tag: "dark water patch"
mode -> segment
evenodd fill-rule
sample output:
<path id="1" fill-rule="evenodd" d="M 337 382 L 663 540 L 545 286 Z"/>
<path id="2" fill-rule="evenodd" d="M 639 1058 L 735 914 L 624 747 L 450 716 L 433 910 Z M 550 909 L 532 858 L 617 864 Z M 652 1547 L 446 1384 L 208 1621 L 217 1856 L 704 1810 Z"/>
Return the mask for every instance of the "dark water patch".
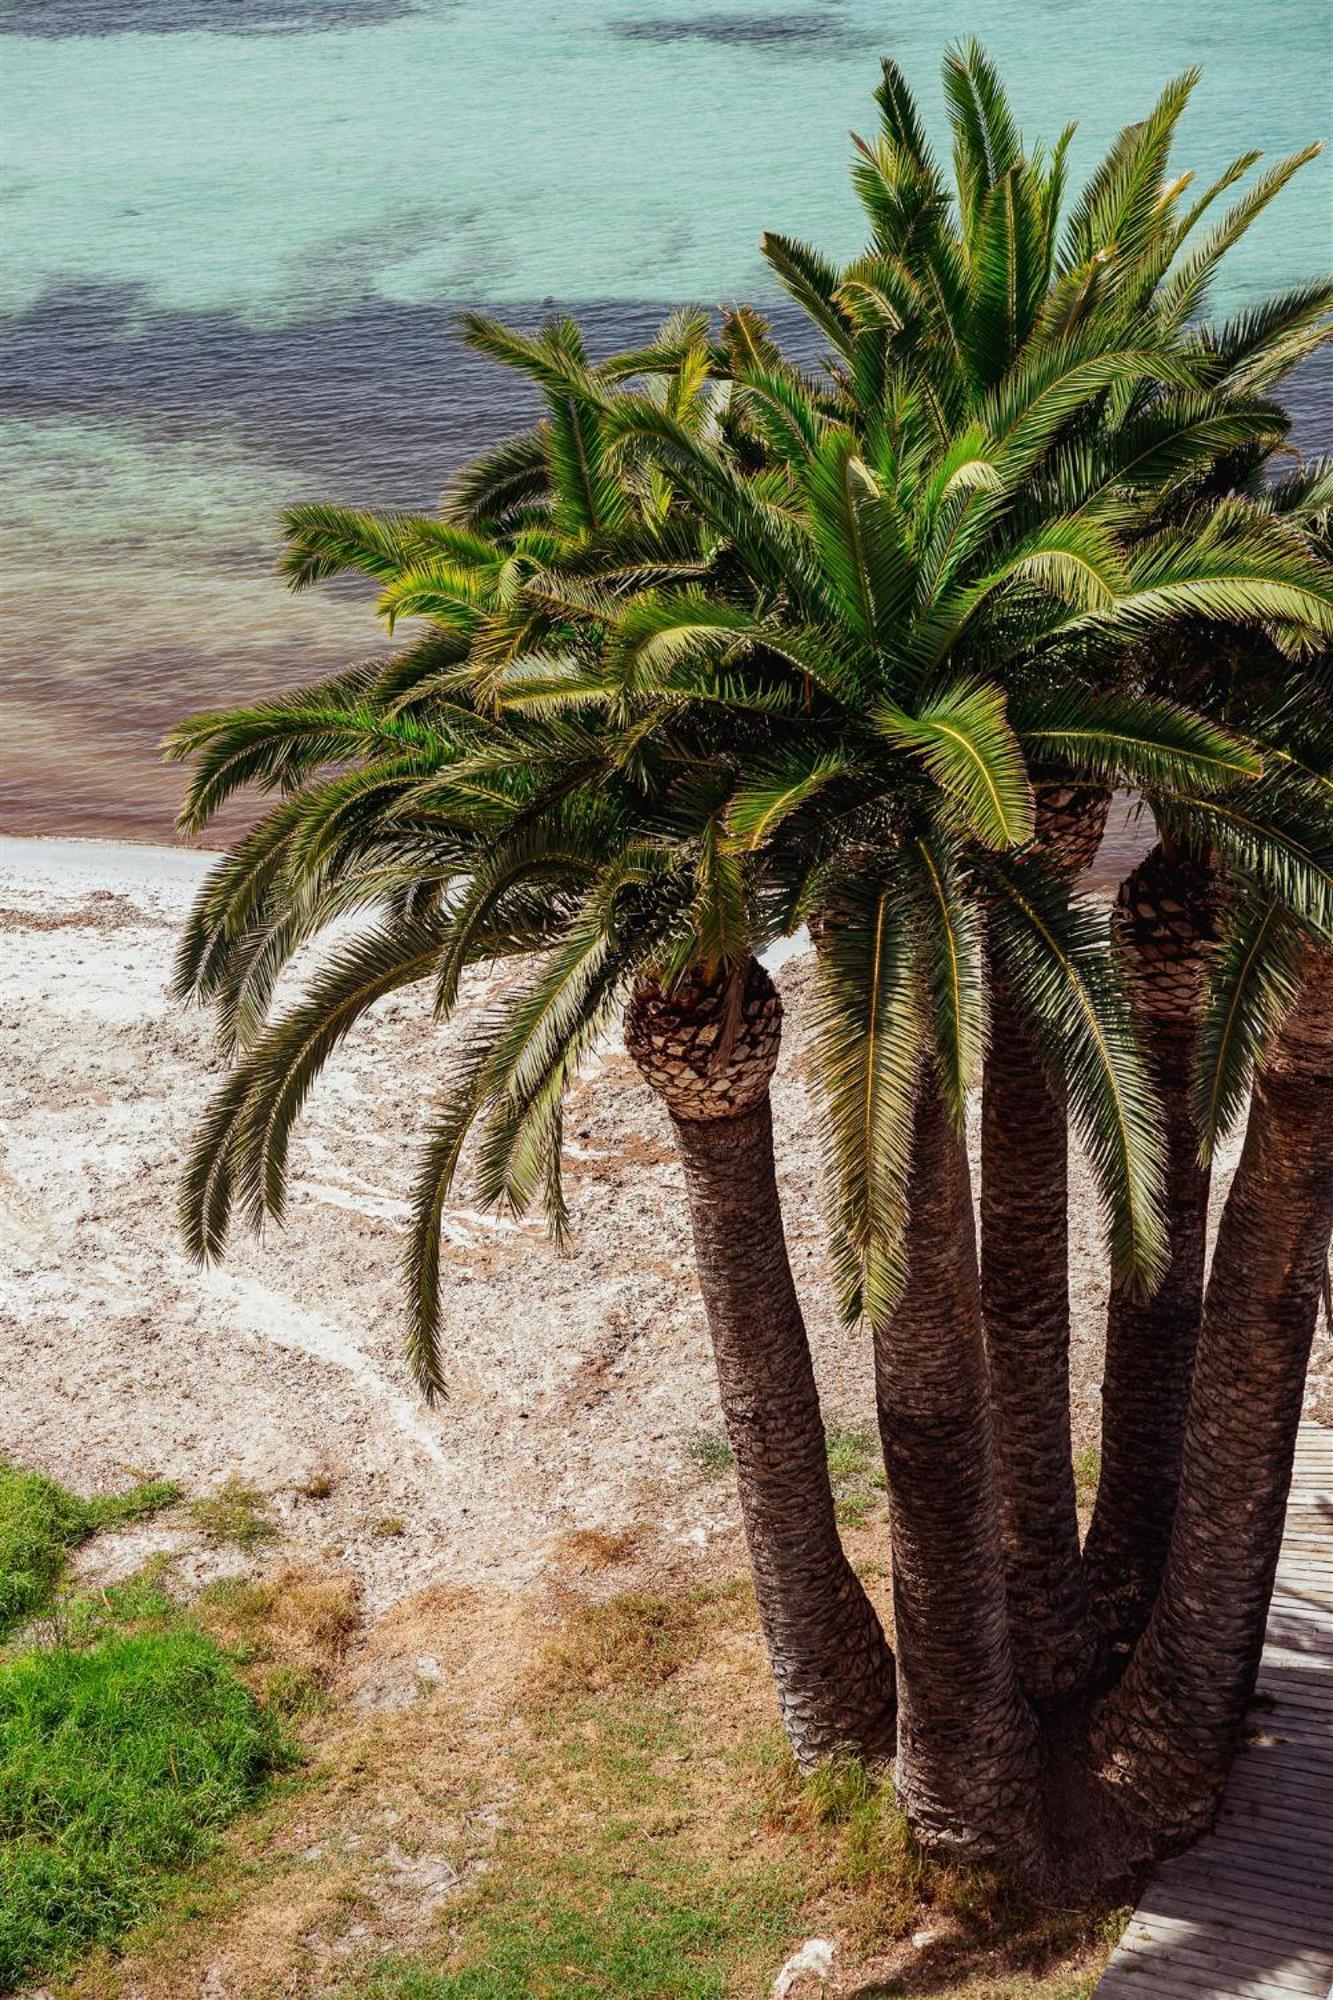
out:
<path id="1" fill-rule="evenodd" d="M 417 0 L 12 0 L 0 5 L 0 32 L 47 39 L 106 38 L 128 34 L 206 33 L 236 35 L 285 35 L 339 31 L 384 24 L 418 12 Z"/>
<path id="2" fill-rule="evenodd" d="M 854 46 L 866 38 L 854 35 L 834 14 L 790 13 L 761 14 L 721 13 L 699 16 L 665 16 L 641 20 L 621 19 L 609 23 L 611 33 L 622 40 L 662 44 L 696 41 L 728 46 L 777 48 L 814 43 Z"/>
<path id="3" fill-rule="evenodd" d="M 376 503 L 426 504 L 466 459 L 527 424 L 537 412 L 538 400 L 524 378 L 473 353 L 457 338 L 455 305 L 363 302 L 332 318 L 260 326 L 226 313 L 158 313 L 134 287 L 94 285 L 54 290 L 26 314 L 0 317 L 0 408 L 19 418 L 136 423 L 167 439 L 191 439 L 223 429 L 262 462 L 290 467 L 308 489 Z M 506 320 L 531 328 L 561 309 L 579 318 L 594 356 L 641 344 L 654 332 L 667 308 L 662 304 L 618 301 L 566 305 L 548 301 L 498 309 Z M 1333 351 L 1312 357 L 1284 388 L 1298 446 L 1307 453 L 1333 451 Z M 798 362 L 812 362 L 819 344 L 807 321 L 787 302 L 765 303 L 785 347 Z"/>
<path id="4" fill-rule="evenodd" d="M 335 318 L 256 326 L 227 313 L 153 313 L 133 286 L 83 286 L 56 290 L 26 314 L 0 318 L 0 410 L 27 419 L 139 424 L 167 440 L 187 440 L 224 431 L 259 460 L 292 468 L 306 492 L 327 492 L 372 503 L 428 504 L 451 473 L 474 454 L 528 424 L 538 412 L 538 398 L 523 377 L 474 353 L 456 337 L 457 306 L 365 303 Z M 645 343 L 668 310 L 666 305 L 618 301 L 557 307 L 553 302 L 501 307 L 501 317 L 528 328 L 566 308 L 580 320 L 594 356 Z M 785 305 L 775 308 L 785 343 L 798 358 L 813 358 L 813 343 L 801 316 Z"/>

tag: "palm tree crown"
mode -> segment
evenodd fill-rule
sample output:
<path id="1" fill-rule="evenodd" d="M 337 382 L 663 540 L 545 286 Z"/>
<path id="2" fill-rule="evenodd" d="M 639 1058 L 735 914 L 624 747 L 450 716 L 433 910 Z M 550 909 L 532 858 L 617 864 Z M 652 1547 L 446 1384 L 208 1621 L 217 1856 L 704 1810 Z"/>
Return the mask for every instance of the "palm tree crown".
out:
<path id="1" fill-rule="evenodd" d="M 472 315 L 466 337 L 540 386 L 544 422 L 461 475 L 437 517 L 302 506 L 289 516 L 287 571 L 297 588 L 350 568 L 376 577 L 385 619 L 428 621 L 415 644 L 278 701 L 181 725 L 169 753 L 197 760 L 182 820 L 196 829 L 242 784 L 281 796 L 205 886 L 181 954 L 181 989 L 217 1002 L 233 1067 L 201 1128 L 185 1184 L 186 1236 L 200 1256 L 219 1252 L 231 1213 L 281 1215 L 290 1129 L 319 1068 L 364 1010 L 396 986 L 429 981 L 439 1013 L 451 1010 L 466 966 L 522 956 L 531 968 L 470 1024 L 417 1174 L 408 1269 L 414 1365 L 428 1392 L 439 1387 L 438 1221 L 471 1132 L 480 1197 L 520 1208 L 540 1192 L 561 1229 L 561 1101 L 570 1076 L 641 982 L 743 990 L 752 956 L 817 914 L 823 931 L 816 1027 L 842 1303 L 882 1316 L 900 1287 L 912 1105 L 930 1075 L 960 1119 L 985 1048 L 990 965 L 1016 990 L 1101 1176 L 1117 1273 L 1150 1283 L 1162 1260 L 1153 1097 L 1099 921 L 1032 853 L 1035 774 L 1128 783 L 1220 826 L 1269 778 L 1253 716 L 1204 712 L 1142 666 L 1200 621 L 1262 629 L 1289 655 L 1328 644 L 1333 581 L 1305 529 L 1313 508 L 1203 490 L 1226 454 L 1281 432 L 1262 393 L 1327 318 L 1327 289 L 1212 334 L 1187 322 L 1213 266 L 1257 204 L 1189 254 L 1185 236 L 1229 178 L 1181 213 L 1182 186 L 1161 186 L 1183 83 L 1119 143 L 1060 226 L 1065 152 L 1026 156 L 986 59 L 972 48 L 948 60 L 957 188 L 947 193 L 899 74 L 886 64 L 880 137 L 854 169 L 875 242 L 846 272 L 784 239 L 768 239 L 769 259 L 829 342 L 822 375 L 793 367 L 756 314 L 673 314 L 653 346 L 594 365 L 568 320 L 528 336 Z M 1271 814 L 1231 845 L 1252 876 L 1318 922 L 1309 879 L 1273 847 Z M 354 911 L 372 920 L 330 952 L 293 1008 L 273 1011 L 276 978 L 302 942 Z M 1308 849 L 1313 788 L 1288 777 L 1300 794 Z"/>

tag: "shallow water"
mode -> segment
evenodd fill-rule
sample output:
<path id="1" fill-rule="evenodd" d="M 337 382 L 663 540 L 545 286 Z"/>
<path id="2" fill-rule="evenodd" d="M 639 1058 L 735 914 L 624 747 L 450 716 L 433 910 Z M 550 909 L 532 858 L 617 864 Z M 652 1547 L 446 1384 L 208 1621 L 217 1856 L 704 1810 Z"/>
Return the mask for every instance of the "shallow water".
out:
<path id="1" fill-rule="evenodd" d="M 1051 134 L 1077 115 L 1076 168 L 1189 62 L 1206 70 L 1180 145 L 1180 162 L 1206 176 L 1248 144 L 1285 152 L 1324 131 L 1333 69 L 1327 1 L 944 0 L 930 9 L 862 0 L 570 0 L 558 10 L 521 0 L 0 0 L 0 68 L 5 96 L 0 281 L 0 746 L 0 828 L 163 836 L 180 782 L 154 758 L 155 738 L 183 710 L 267 689 L 377 646 L 365 604 L 345 594 L 290 600 L 272 575 L 277 510 L 298 495 L 427 504 L 461 458 L 522 420 L 513 384 L 456 346 L 449 325 L 458 301 L 485 301 L 530 319 L 547 301 L 584 306 L 599 347 L 637 337 L 671 301 L 769 296 L 756 242 L 767 225 L 850 251 L 860 237 L 845 170 L 848 127 L 870 127 L 879 53 L 891 49 L 916 83 L 938 130 L 937 56 L 949 35 L 977 30 L 1001 61 L 1027 130 Z M 1245 242 L 1217 304 L 1227 311 L 1328 264 L 1331 168 L 1321 160 Z M 1316 369 L 1292 391 L 1304 444 L 1333 446 L 1333 372 Z"/>

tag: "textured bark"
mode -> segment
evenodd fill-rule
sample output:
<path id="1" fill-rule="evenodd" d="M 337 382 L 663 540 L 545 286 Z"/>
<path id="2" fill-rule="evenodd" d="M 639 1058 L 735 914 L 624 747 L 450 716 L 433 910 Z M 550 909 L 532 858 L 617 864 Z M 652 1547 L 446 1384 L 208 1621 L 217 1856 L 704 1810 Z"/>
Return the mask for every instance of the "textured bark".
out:
<path id="1" fill-rule="evenodd" d="M 1216 934 L 1217 879 L 1208 864 L 1166 853 L 1157 845 L 1125 881 L 1118 900 L 1113 933 L 1126 967 L 1161 1100 L 1166 1151 L 1166 1188 L 1169 1264 L 1160 1288 L 1147 1300 L 1113 1287 L 1108 1309 L 1098 1493 L 1084 1552 L 1089 1588 L 1101 1628 L 1121 1652 L 1135 1643 L 1146 1626 L 1159 1585 L 1175 1511 L 1195 1351 L 1202 1310 L 1210 1172 L 1199 1160 L 1199 1135 L 1190 1106 L 1190 1079 L 1196 1052 L 1207 958 Z"/>
<path id="2" fill-rule="evenodd" d="M 1178 1503 L 1164 1575 L 1152 1617 L 1121 1684 L 1100 1715 L 1096 1739 L 1109 1775 L 1130 1796 L 1162 1841 L 1174 1844 L 1198 1835 L 1212 1820 L 1255 1681 L 1281 1540 L 1306 1371 L 1333 1219 L 1333 958 L 1315 964 L 1272 1057 L 1255 1085 L 1245 1143 L 1219 1228 L 1196 1359 Z"/>
<path id="3" fill-rule="evenodd" d="M 822 1421 L 807 1335 L 788 1260 L 775 1174 L 768 1088 L 781 1033 L 781 1001 L 766 973 L 753 961 L 744 980 L 729 989 L 700 983 L 667 996 L 649 986 L 635 994 L 627 1022 L 627 1047 L 671 1114 L 686 1178 L 698 1274 L 714 1351 L 723 1416 L 733 1454 L 758 1607 L 785 1726 L 798 1762 L 806 1769 L 841 1750 L 874 1760 L 892 1756 L 895 1738 L 894 1662 L 876 1614 L 842 1549 L 836 1523 Z"/>
<path id="4" fill-rule="evenodd" d="M 1016 1679 L 1010 1642 L 994 1478 L 973 1213 L 965 1140 L 932 1087 L 918 1109 L 908 1195 L 913 1219 L 907 1282 L 890 1321 L 873 1329 L 877 1398 L 889 1496 L 900 1711 L 896 1790 L 912 1826 L 931 1847 L 1002 1861 L 1032 1874 L 1038 1866 L 1036 1726 Z"/>
<path id="5" fill-rule="evenodd" d="M 1065 1107 L 1024 1029 L 1021 1006 L 1002 980 L 993 981 L 991 1049 L 985 1069 L 982 1127 L 982 1293 L 992 1400 L 997 1482 L 1011 1630 L 1020 1682 L 1031 1699 L 1044 1706 L 1060 1702 L 1088 1682 L 1097 1656 L 1097 1639 L 1081 1563 L 1070 1432 L 1067 1119 Z M 1104 831 L 1110 797 L 1098 789 L 1040 786 L 1034 853 L 1071 879 L 1091 864 Z"/>

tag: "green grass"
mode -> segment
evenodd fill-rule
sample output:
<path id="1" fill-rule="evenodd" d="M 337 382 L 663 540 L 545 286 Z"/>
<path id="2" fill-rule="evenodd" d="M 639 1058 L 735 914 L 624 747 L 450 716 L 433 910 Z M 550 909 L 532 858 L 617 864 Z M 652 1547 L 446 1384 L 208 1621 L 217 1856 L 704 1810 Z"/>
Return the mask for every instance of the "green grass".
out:
<path id="1" fill-rule="evenodd" d="M 719 1479 L 730 1473 L 734 1466 L 734 1455 L 726 1439 L 711 1433 L 700 1433 L 690 1440 L 687 1448 L 690 1459 L 701 1476 L 709 1480 Z"/>
<path id="2" fill-rule="evenodd" d="M 278 1530 L 267 1514 L 265 1495 L 233 1478 L 211 1495 L 191 1502 L 190 1513 L 195 1526 L 211 1540 L 230 1544 L 247 1551 L 276 1537 Z"/>
<path id="3" fill-rule="evenodd" d="M 868 1427 L 848 1427 L 831 1422 L 826 1428 L 826 1449 L 835 1502 L 836 1517 L 841 1526 L 858 1529 L 866 1525 L 875 1512 L 885 1483 L 876 1434 Z"/>
<path id="4" fill-rule="evenodd" d="M 82 1499 L 48 1479 L 0 1460 L 0 1642 L 7 1638 L 26 1621 L 49 1608 L 62 1575 L 68 1551 L 101 1528 L 140 1518 L 176 1501 L 180 1490 L 165 1482 L 144 1482 L 124 1494 Z"/>
<path id="5" fill-rule="evenodd" d="M 25 1652 L 0 1664 L 0 1991 L 30 1974 L 58 1972 L 91 1944 L 110 1942 L 153 1907 L 167 1874 L 202 1858 L 223 1826 L 256 1796 L 267 1774 L 289 1760 L 277 1722 L 256 1703 L 222 1650 L 190 1625 L 179 1621 L 163 1630 L 111 1633 L 84 1650 L 68 1646 Z"/>
<path id="6" fill-rule="evenodd" d="M 1089 1506 L 1095 1501 L 1100 1475 L 1100 1453 L 1097 1444 L 1089 1444 L 1076 1454 L 1074 1461 L 1074 1471 L 1077 1499 L 1080 1506 Z"/>
<path id="7" fill-rule="evenodd" d="M 161 1482 L 144 1483 L 124 1494 L 84 1500 L 42 1476 L 0 1462 L 0 1638 L 46 1613 L 53 1642 L 0 1655 L 0 1992 L 27 1976 L 59 1974 L 92 1944 L 111 1942 L 155 1905 L 171 1875 L 202 1857 L 223 1827 L 292 1756 L 275 1714 L 259 1705 L 239 1677 L 235 1660 L 180 1612 L 163 1590 L 160 1562 L 117 1585 L 60 1598 L 59 1589 L 68 1550 L 102 1528 L 140 1517 L 176 1500 L 178 1490 Z"/>
<path id="8" fill-rule="evenodd" d="M 410 1961 L 388 1961 L 353 1988 L 358 2000 L 607 2000 L 721 2000 L 727 1990 L 718 1962 L 737 1917 L 764 1919 L 763 1910 L 739 1912 L 722 1891 L 703 1897 L 673 1897 L 649 1874 L 646 1879 L 625 1878 L 613 1884 L 594 1910 L 572 1900 L 552 1900 L 545 1883 L 511 1884 L 505 1910 L 493 1910 L 476 1942 L 478 1962 L 456 1971 L 436 1972 Z M 774 1951 L 781 1950 L 780 1934 L 774 1931 Z"/>
<path id="9" fill-rule="evenodd" d="M 877 1460 L 877 1441 L 872 1431 L 864 1427 L 845 1427 L 831 1422 L 826 1428 L 826 1450 L 831 1478 L 835 1486 L 853 1482 L 864 1482 L 872 1478 Z"/>

